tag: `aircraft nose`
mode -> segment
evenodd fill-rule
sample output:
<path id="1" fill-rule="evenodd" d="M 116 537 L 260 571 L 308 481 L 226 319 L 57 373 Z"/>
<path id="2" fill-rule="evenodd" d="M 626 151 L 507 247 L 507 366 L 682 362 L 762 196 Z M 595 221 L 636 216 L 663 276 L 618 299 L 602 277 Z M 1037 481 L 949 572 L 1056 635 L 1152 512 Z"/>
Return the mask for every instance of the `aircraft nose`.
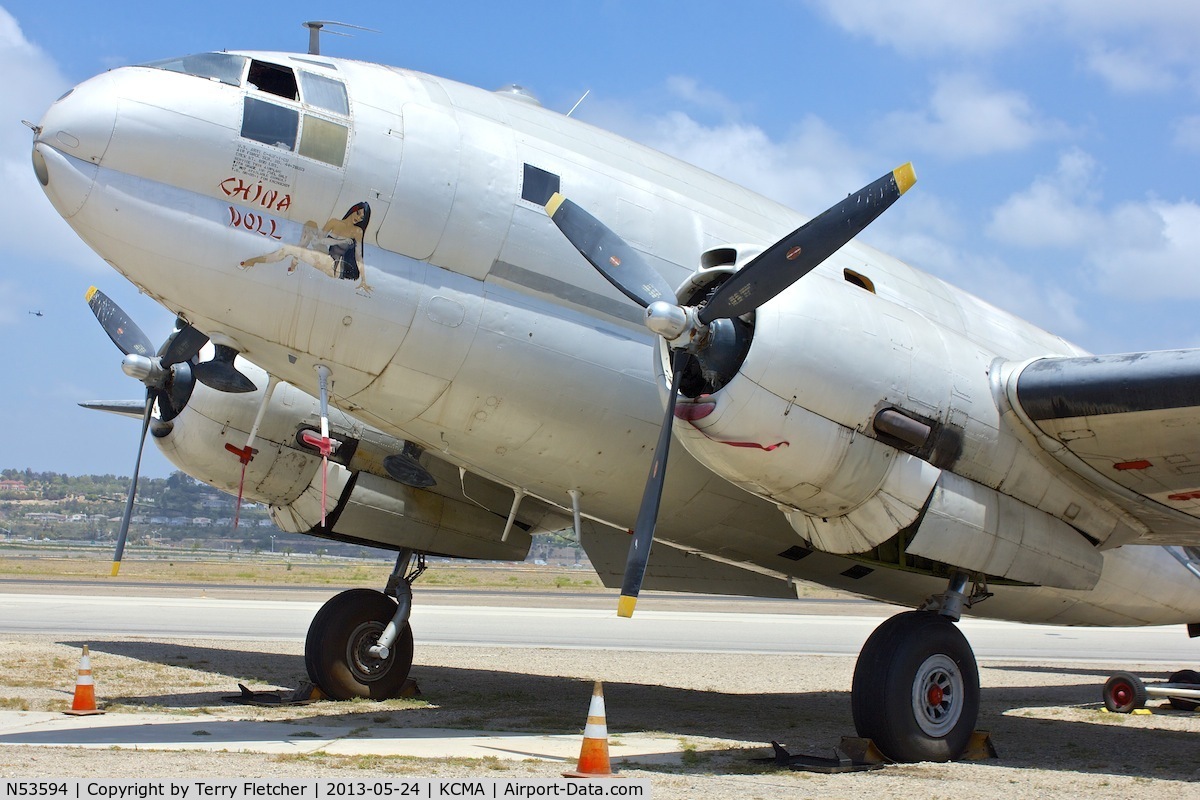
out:
<path id="1" fill-rule="evenodd" d="M 106 74 L 89 80 L 73 88 L 57 100 L 46 113 L 37 129 L 32 156 L 34 171 L 50 200 L 63 218 L 70 218 L 80 210 L 89 195 L 101 162 L 112 138 L 117 116 L 117 101 L 112 78 Z"/>
<path id="2" fill-rule="evenodd" d="M 70 90 L 51 105 L 42 120 L 36 142 L 53 148 L 68 156 L 94 164 L 100 163 L 112 137 L 117 118 L 117 98 L 111 73 L 106 73 L 84 82 Z"/>

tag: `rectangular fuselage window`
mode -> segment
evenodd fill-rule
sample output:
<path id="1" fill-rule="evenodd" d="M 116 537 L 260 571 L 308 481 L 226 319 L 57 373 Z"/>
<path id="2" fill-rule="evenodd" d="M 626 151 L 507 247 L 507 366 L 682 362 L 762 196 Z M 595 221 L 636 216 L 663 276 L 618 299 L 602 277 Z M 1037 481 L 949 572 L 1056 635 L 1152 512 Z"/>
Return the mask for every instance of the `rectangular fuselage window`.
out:
<path id="1" fill-rule="evenodd" d="M 343 166 L 348 137 L 348 130 L 346 126 L 305 113 L 299 151 L 300 155 L 327 163 L 337 167 Z"/>
<path id="2" fill-rule="evenodd" d="M 247 96 L 244 100 L 244 113 L 241 134 L 245 138 L 289 150 L 295 149 L 300 116 L 296 110 Z"/>

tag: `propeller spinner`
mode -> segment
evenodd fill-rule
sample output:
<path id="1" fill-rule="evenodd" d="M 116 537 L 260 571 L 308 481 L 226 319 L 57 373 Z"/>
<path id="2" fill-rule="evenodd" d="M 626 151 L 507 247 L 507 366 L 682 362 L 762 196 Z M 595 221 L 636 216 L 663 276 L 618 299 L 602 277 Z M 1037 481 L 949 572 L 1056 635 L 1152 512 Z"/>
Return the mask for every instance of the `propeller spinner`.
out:
<path id="1" fill-rule="evenodd" d="M 695 305 L 677 305 L 674 294 L 661 275 L 648 264 L 635 249 L 580 206 L 556 192 L 546 204 L 547 213 L 569 241 L 617 289 L 645 309 L 645 325 L 666 340 L 671 352 L 672 383 L 656 450 L 646 482 L 628 556 L 618 608 L 618 616 L 632 616 L 647 568 L 661 499 L 676 399 L 689 358 L 720 360 L 727 340 L 719 323 L 752 312 L 806 275 L 859 233 L 910 188 L 916 179 L 911 163 L 906 163 L 821 213 L 762 252 L 718 287 L 708 300 Z"/>

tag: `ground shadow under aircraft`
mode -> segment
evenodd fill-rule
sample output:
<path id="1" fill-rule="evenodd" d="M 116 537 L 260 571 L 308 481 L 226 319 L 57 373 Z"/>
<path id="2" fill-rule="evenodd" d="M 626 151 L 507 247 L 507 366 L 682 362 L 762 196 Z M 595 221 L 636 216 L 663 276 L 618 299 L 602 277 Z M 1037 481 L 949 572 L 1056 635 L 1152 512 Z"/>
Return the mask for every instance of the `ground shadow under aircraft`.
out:
<path id="1" fill-rule="evenodd" d="M 1166 730 L 1149 723 L 1147 717 L 1102 718 L 1098 710 L 1105 669 L 983 664 L 985 688 L 978 727 L 990 730 L 1001 757 L 996 766 L 1187 781 L 1195 779 L 1196 730 Z M 706 757 L 733 760 L 768 754 L 771 739 L 787 743 L 793 752 L 827 753 L 844 735 L 854 735 L 848 691 L 788 692 L 789 674 L 779 675 L 780 691 L 761 693 L 689 689 L 655 684 L 653 673 L 643 682 L 605 682 L 610 734 L 650 730 L 671 736 L 731 739 L 764 743 L 760 753 L 741 749 L 706 751 Z M 486 729 L 561 734 L 578 734 L 591 690 L 590 676 L 567 677 L 419 664 L 412 670 L 428 707 L 385 709 L 328 702 L 296 709 L 296 714 L 314 725 L 355 728 L 362 726 Z M 229 690 L 112 697 L 110 701 L 133 706 L 196 707 L 220 705 L 222 695 L 236 694 L 236 679 L 259 685 L 294 686 L 305 677 L 301 655 L 260 653 L 232 644 L 227 648 L 142 640 L 89 642 L 94 653 L 109 653 L 149 662 L 175 664 L 232 678 Z M 1010 674 L 1022 672 L 1062 678 L 1045 685 L 987 687 L 989 670 Z M 1097 715 L 1094 722 L 1056 716 L 1073 706 Z M 1135 760 L 1126 753 L 1152 751 L 1153 759 Z M 1166 679 L 1166 671 L 1145 673 L 1148 680 Z M 1187 713 L 1156 709 L 1156 714 L 1191 717 Z M 703 654 L 678 654 L 680 658 L 705 659 Z"/>

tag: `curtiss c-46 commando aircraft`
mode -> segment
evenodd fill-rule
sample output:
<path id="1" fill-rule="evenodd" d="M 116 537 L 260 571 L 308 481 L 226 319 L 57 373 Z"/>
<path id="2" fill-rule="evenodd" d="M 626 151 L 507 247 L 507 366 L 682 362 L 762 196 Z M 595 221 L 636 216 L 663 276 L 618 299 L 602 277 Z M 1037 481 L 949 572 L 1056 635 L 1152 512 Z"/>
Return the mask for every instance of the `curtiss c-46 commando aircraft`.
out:
<path id="1" fill-rule="evenodd" d="M 495 93 L 389 66 L 287 53 L 223 51 L 116 69 L 80 84 L 53 104 L 35 130 L 34 169 L 54 207 L 100 256 L 181 320 L 159 350 L 98 290 L 87 299 L 147 392 L 135 412 L 174 464 L 207 483 L 269 505 L 280 528 L 397 550 L 397 567 L 385 593 L 356 588 L 332 598 L 311 623 L 305 662 L 314 681 L 336 697 L 391 695 L 412 665 L 411 585 L 429 555 L 521 560 L 534 532 L 573 526 L 607 585 L 621 585 L 620 614 L 631 615 L 641 587 L 787 598 L 797 578 L 916 608 L 884 622 L 866 642 L 853 677 L 855 727 L 895 760 L 950 759 L 962 754 L 977 717 L 979 694 L 977 663 L 955 623 L 963 612 L 1040 624 L 1122 626 L 1200 622 L 1200 350 L 1098 357 L 851 239 L 915 182 L 913 168 L 904 165 L 811 219 L 684 163 L 552 111 L 515 86 Z"/>

